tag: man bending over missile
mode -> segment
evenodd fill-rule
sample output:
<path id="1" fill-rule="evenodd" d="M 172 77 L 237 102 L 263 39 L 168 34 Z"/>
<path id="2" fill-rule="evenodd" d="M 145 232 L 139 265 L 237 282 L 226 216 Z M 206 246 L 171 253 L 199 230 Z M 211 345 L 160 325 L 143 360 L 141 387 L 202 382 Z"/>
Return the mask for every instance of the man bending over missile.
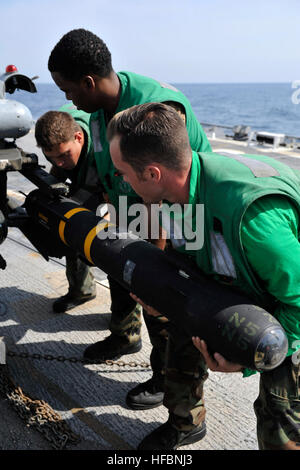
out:
<path id="1" fill-rule="evenodd" d="M 38 146 L 43 152 L 47 160 L 53 164 L 50 173 L 63 183 L 67 180 L 71 181 L 70 191 L 72 196 L 78 191 L 87 191 L 92 195 L 89 208 L 96 209 L 103 200 L 101 187 L 94 164 L 93 146 L 89 128 L 90 114 L 78 110 L 73 104 L 66 104 L 57 111 L 48 111 L 37 120 L 35 128 L 35 136 Z M 53 302 L 53 312 L 61 313 L 96 298 L 96 286 L 91 268 L 76 255 L 66 255 L 66 275 L 69 285 L 68 293 Z"/>
<path id="2" fill-rule="evenodd" d="M 257 421 L 257 432 L 259 449 L 300 450 L 300 417 L 299 360 L 296 353 L 300 346 L 300 246 L 298 238 L 299 231 L 300 201 L 299 179 L 295 171 L 283 164 L 265 156 L 204 153 L 197 153 L 191 150 L 185 126 L 176 112 L 170 106 L 160 103 L 148 103 L 120 112 L 110 121 L 107 132 L 112 160 L 119 173 L 147 203 L 157 203 L 162 200 L 169 203 L 189 204 L 194 215 L 197 204 L 204 205 L 204 217 L 200 220 L 193 220 L 195 224 L 204 223 L 204 237 L 202 246 L 196 250 L 188 248 L 188 243 L 179 249 L 192 258 L 202 273 L 229 284 L 247 295 L 258 305 L 268 306 L 267 310 L 279 320 L 287 335 L 289 347 L 286 359 L 274 370 L 261 373 L 259 395 L 254 404 Z M 217 352 L 211 356 L 205 343 L 198 338 L 182 338 L 183 333 L 171 327 L 166 370 L 164 404 L 169 410 L 169 420 L 145 437 L 138 449 L 173 449 L 170 437 L 173 432 L 173 441 L 184 443 L 184 434 L 192 433 L 189 427 L 184 431 L 180 424 L 191 412 L 185 408 L 172 409 L 172 395 L 169 391 L 168 381 L 173 379 L 172 374 L 185 366 L 192 354 L 191 345 L 200 350 L 199 365 L 201 357 L 212 370 L 222 372 L 243 372 L 244 376 L 251 375 L 250 371 L 228 361 Z M 201 394 L 205 377 L 200 373 L 195 379 L 195 395 Z M 150 307 L 144 305 L 151 315 L 160 315 Z M 198 429 L 202 426 L 198 415 Z M 143 304 L 142 300 L 133 297 Z"/>
<path id="3" fill-rule="evenodd" d="M 116 170 L 111 160 L 106 134 L 106 129 L 110 120 L 117 112 L 138 104 L 155 101 L 166 102 L 174 107 L 185 123 L 192 148 L 197 151 L 211 151 L 210 144 L 188 100 L 179 90 L 165 83 L 128 71 L 117 72 L 113 69 L 110 51 L 102 39 L 91 32 L 81 28 L 67 32 L 54 47 L 49 58 L 48 67 L 55 83 L 78 108 L 91 114 L 90 125 L 98 174 L 109 201 L 122 216 L 119 206 L 120 196 L 126 196 L 128 205 L 124 212 L 133 204 L 142 201 L 123 178 L 116 174 Z M 110 335 L 103 340 L 87 347 L 84 353 L 85 359 L 114 359 L 126 354 L 137 353 L 141 348 L 141 307 L 130 296 L 127 290 L 109 276 L 111 299 L 111 308 Z M 203 423 L 203 415 L 204 411 L 201 393 L 195 392 L 194 379 L 195 364 L 199 362 L 197 351 L 193 348 L 194 364 L 189 356 L 184 369 L 184 376 L 173 373 L 173 386 L 169 380 L 169 386 L 173 390 L 172 395 L 173 407 L 181 417 L 177 424 L 181 429 L 190 431 L 189 435 L 181 436 L 178 442 L 172 442 L 174 446 L 195 442 L 203 437 L 205 430 Z M 144 318 L 153 348 L 150 359 L 153 375 L 147 382 L 140 384 L 127 394 L 126 403 L 132 409 L 149 409 L 162 405 L 164 392 L 164 362 L 168 324 L 167 318 L 163 317 L 156 319 L 146 314 Z M 202 376 L 206 375 L 206 368 L 203 362 Z M 199 428 L 193 425 L 200 420 L 202 424 Z M 193 409 L 193 413 L 186 413 L 185 408 Z M 165 240 L 159 239 L 155 241 L 157 245 Z M 170 443 L 174 435 L 170 434 Z"/>

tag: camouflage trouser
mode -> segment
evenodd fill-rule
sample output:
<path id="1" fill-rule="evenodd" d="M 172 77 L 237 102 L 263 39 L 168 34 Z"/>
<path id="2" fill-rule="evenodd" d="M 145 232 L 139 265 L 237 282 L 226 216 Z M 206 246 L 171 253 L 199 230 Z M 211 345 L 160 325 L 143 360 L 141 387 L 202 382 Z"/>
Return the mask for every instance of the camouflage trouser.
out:
<path id="1" fill-rule="evenodd" d="M 290 356 L 280 366 L 271 371 L 262 373 L 260 379 L 260 390 L 259 395 L 254 404 L 254 408 L 257 419 L 257 432 L 259 449 L 264 450 L 300 450 L 300 408 L 299 365 L 294 365 Z"/>
<path id="2" fill-rule="evenodd" d="M 194 346 L 190 338 L 184 335 L 164 317 L 155 318 L 150 316 L 144 311 L 144 317 L 145 321 L 153 348 L 151 353 L 150 360 L 153 371 L 153 375 L 164 381 L 164 404 L 169 411 L 169 419 L 176 428 L 183 431 L 187 431 L 199 425 L 205 419 L 205 410 L 203 398 L 203 388 L 204 382 L 208 376 L 206 365 L 200 353 Z"/>
<path id="3" fill-rule="evenodd" d="M 66 275 L 68 280 L 69 286 L 69 293 L 79 296 L 82 295 L 96 294 L 96 287 L 93 274 L 92 273 L 91 268 L 78 257 L 76 256 L 66 256 Z"/>
<path id="4" fill-rule="evenodd" d="M 141 313 L 142 309 L 140 305 L 135 302 L 130 296 L 128 291 L 117 282 L 110 277 L 108 277 L 110 287 L 111 301 L 111 313 L 110 330 L 112 334 L 125 338 L 131 343 L 135 343 L 140 339 L 141 333 Z"/>
<path id="5" fill-rule="evenodd" d="M 130 296 L 128 291 L 110 277 L 107 277 L 110 285 L 111 301 L 111 313 L 110 329 L 112 333 L 118 336 L 125 337 L 131 343 L 138 341 L 140 337 L 141 327 L 141 308 Z M 82 261 L 76 256 L 66 256 L 66 273 L 69 284 L 69 293 L 77 295 L 96 294 L 96 286 L 91 268 Z"/>

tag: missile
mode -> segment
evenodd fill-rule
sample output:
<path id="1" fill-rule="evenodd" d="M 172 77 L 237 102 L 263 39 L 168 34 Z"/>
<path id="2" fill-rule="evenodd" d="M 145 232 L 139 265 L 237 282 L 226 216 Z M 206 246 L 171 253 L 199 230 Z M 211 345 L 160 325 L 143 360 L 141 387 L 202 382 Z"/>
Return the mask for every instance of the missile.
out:
<path id="1" fill-rule="evenodd" d="M 244 295 L 216 281 L 201 275 L 200 270 L 192 268 L 185 261 L 186 257 L 175 258 L 146 241 L 132 234 L 119 231 L 117 227 L 69 198 L 62 197 L 51 199 L 36 189 L 27 196 L 25 203 L 27 213 L 41 228 L 51 235 L 51 240 L 57 244 L 76 251 L 90 264 L 101 269 L 117 281 L 130 292 L 134 293 L 146 303 L 165 315 L 168 319 L 190 337 L 199 336 L 206 341 L 210 352 L 219 352 L 228 360 L 258 371 L 264 371 L 273 369 L 282 363 L 286 356 L 288 348 L 288 342 L 284 331 L 279 322 L 261 306 L 253 305 L 252 301 Z"/>

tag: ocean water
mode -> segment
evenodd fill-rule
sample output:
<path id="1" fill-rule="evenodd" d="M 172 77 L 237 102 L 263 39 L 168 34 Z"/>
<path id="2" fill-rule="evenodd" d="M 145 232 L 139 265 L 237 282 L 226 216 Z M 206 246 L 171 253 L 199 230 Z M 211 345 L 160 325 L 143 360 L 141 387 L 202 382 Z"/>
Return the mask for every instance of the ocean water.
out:
<path id="1" fill-rule="evenodd" d="M 300 104 L 293 103 L 292 98 L 298 90 L 293 89 L 291 83 L 269 84 L 265 83 L 257 84 L 241 84 L 173 84 L 185 94 L 190 101 L 196 115 L 200 122 L 205 123 L 233 126 L 238 124 L 250 126 L 254 130 L 261 130 L 282 133 L 289 135 L 300 136 Z M 40 84 L 36 82 L 38 92 L 34 94 L 22 91 L 15 92 L 11 98 L 22 102 L 30 109 L 35 120 L 46 111 L 58 109 L 62 105 L 66 103 L 65 95 L 53 84 Z"/>
<path id="2" fill-rule="evenodd" d="M 298 90 L 293 89 L 291 83 L 284 83 L 280 84 L 276 83 L 270 84 L 262 83 L 260 84 L 183 84 L 177 86 L 189 99 L 198 118 L 202 122 L 233 126 L 238 124 L 250 126 L 254 130 L 261 130 L 282 133 L 289 135 L 300 136 L 300 104 L 296 104 L 292 102 L 293 93 Z"/>

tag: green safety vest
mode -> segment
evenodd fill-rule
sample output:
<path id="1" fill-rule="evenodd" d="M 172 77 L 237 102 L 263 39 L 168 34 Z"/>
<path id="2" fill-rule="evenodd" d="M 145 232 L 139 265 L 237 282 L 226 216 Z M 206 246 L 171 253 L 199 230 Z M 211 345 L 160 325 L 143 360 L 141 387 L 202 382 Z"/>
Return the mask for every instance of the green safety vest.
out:
<path id="1" fill-rule="evenodd" d="M 277 161 L 267 156 L 207 153 L 193 153 L 193 168 L 195 191 L 195 198 L 192 204 L 203 204 L 204 216 L 200 223 L 204 223 L 204 242 L 202 248 L 193 253 L 186 250 L 186 254 L 192 254 L 198 266 L 205 274 L 213 276 L 220 281 L 228 282 L 248 295 L 260 305 L 269 308 L 274 305 L 275 299 L 270 296 L 259 283 L 248 262 L 241 241 L 241 228 L 244 214 L 249 206 L 257 199 L 267 195 L 281 195 L 288 197 L 300 215 L 300 173 Z M 197 227 L 194 219 L 193 228 Z M 198 179 L 194 179 L 198 173 Z M 184 247 L 179 250 L 185 251 Z"/>
<path id="2" fill-rule="evenodd" d="M 186 115 L 186 125 L 189 136 L 192 149 L 198 151 L 212 151 L 207 138 L 199 122 L 194 114 L 190 103 L 186 97 L 178 90 L 174 87 L 157 81 L 151 78 L 128 72 L 119 72 L 118 75 L 121 85 L 121 94 L 116 113 L 135 105 L 151 102 L 168 102 L 166 101 L 178 102 L 184 106 Z M 104 111 L 101 109 L 91 115 L 90 127 L 91 127 L 96 163 L 99 176 L 109 197 L 110 201 L 118 210 L 119 196 L 123 195 L 128 197 L 128 206 L 141 200 L 126 181 L 124 183 L 122 176 L 116 176 L 116 170 L 112 162 L 109 151 L 109 145 L 106 138 L 106 129 L 107 125 L 105 118 Z"/>

